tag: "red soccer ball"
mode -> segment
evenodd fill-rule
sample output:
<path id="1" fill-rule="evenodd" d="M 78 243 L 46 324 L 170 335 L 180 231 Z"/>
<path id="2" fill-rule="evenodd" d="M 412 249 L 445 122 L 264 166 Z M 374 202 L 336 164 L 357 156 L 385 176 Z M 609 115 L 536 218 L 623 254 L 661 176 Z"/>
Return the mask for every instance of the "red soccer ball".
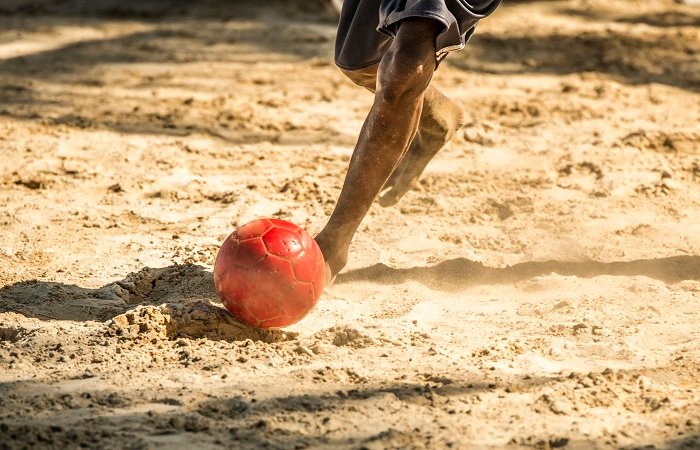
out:
<path id="1" fill-rule="evenodd" d="M 214 281 L 217 292 L 227 310 L 241 322 L 260 328 L 279 328 L 295 323 L 305 316 L 317 303 L 325 284 L 325 264 L 320 248 L 312 237 L 303 228 L 284 220 L 271 218 L 256 220 L 240 227 L 227 237 L 219 250 L 214 267 Z"/>

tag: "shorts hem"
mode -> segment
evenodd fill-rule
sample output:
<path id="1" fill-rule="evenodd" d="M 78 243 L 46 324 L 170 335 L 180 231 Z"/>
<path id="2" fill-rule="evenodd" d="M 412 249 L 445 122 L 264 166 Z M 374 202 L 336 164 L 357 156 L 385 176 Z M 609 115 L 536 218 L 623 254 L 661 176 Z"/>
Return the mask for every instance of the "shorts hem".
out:
<path id="1" fill-rule="evenodd" d="M 446 46 L 436 50 L 436 58 L 441 59 L 442 59 L 447 56 L 448 53 L 456 51 L 460 51 L 463 50 L 466 46 L 466 44 L 467 43 L 463 42 L 457 45 Z"/>
<path id="2" fill-rule="evenodd" d="M 360 70 L 381 62 L 381 58 L 380 58 L 375 61 L 355 66 L 350 66 L 337 62 L 339 61 L 334 61 L 336 66 L 340 68 L 341 69 L 349 71 Z"/>
<path id="3" fill-rule="evenodd" d="M 435 14 L 422 12 L 407 11 L 403 11 L 398 13 L 392 13 L 385 19 L 383 23 L 378 26 L 377 31 L 379 31 L 390 36 L 390 37 L 395 38 L 395 33 L 389 27 L 402 20 L 409 18 L 424 18 L 433 19 L 441 23 L 446 30 L 449 26 L 449 21 L 439 14 Z"/>
<path id="4" fill-rule="evenodd" d="M 377 29 L 379 31 L 395 39 L 395 34 L 390 27 L 407 18 L 424 18 L 436 20 L 444 26 L 443 32 L 449 29 L 450 23 L 446 18 L 438 14 L 405 11 L 400 13 L 390 14 Z M 449 52 L 463 50 L 467 43 L 460 39 L 459 43 L 448 45 L 444 45 L 436 49 L 435 55 L 438 62 L 442 61 Z"/>

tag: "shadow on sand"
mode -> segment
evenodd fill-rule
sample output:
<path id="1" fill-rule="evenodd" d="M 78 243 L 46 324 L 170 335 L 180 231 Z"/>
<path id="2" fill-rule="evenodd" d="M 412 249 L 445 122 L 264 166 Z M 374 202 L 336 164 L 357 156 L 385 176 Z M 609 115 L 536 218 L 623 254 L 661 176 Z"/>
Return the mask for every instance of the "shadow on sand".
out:
<path id="1" fill-rule="evenodd" d="M 676 7 L 676 10 L 659 10 L 629 15 L 621 14 L 614 9 L 608 10 L 603 10 L 595 8 L 581 9 L 577 9 L 566 7 L 560 9 L 559 12 L 566 15 L 582 17 L 588 20 L 598 22 L 614 22 L 632 24 L 641 24 L 653 27 L 684 27 L 682 26 L 695 27 L 700 26 L 700 9 L 689 7 Z"/>
<path id="2" fill-rule="evenodd" d="M 76 128 L 105 129 L 127 134 L 143 134 L 181 137 L 200 134 L 235 144 L 265 142 L 352 143 L 354 139 L 326 125 L 299 131 L 285 124 L 265 119 L 266 113 L 277 106 L 256 105 L 257 110 L 237 101 L 262 102 L 271 84 L 284 91 L 279 79 L 272 78 L 258 63 L 288 63 L 302 61 L 321 66 L 330 66 L 335 25 L 327 21 L 322 13 L 283 14 L 291 7 L 280 1 L 261 9 L 257 2 L 151 0 L 143 2 L 134 0 L 89 2 L 74 0 L 50 2 L 16 0 L 17 5 L 0 6 L 0 44 L 12 44 L 18 34 L 26 34 L 42 44 L 14 56 L 0 57 L 0 115 L 50 125 L 63 125 Z M 242 84 L 252 85 L 259 92 L 246 99 L 237 98 Z M 66 42 L 53 44 L 46 35 L 57 34 L 66 28 Z M 309 92 L 307 102 L 323 101 L 324 93 Z M 290 73 L 290 77 L 299 77 L 298 86 L 305 86 L 306 73 Z M 71 29 L 84 30 L 86 37 L 71 37 Z M 192 64 L 217 65 L 217 71 L 203 67 L 192 69 Z M 215 100 L 198 100 L 198 93 L 207 98 L 218 96 Z M 172 93 L 160 96 L 159 89 Z M 264 117 L 256 121 L 257 113 Z M 94 31 L 104 29 L 103 35 Z"/>
<path id="3" fill-rule="evenodd" d="M 256 400 L 245 394 L 220 397 L 183 405 L 176 392 L 146 390 L 139 392 L 109 392 L 100 389 L 100 383 L 94 384 L 84 392 L 64 392 L 61 388 L 47 391 L 40 397 L 41 401 L 55 405 L 71 404 L 69 412 L 56 406 L 52 411 L 39 415 L 29 415 L 0 422 L 0 449 L 16 448 L 13 443 L 27 448 L 49 442 L 55 447 L 68 446 L 92 447 L 97 446 L 139 448 L 170 445 L 179 448 L 217 448 L 233 446 L 240 449 L 345 448 L 460 448 L 460 434 L 441 433 L 434 435 L 435 422 L 449 424 L 456 420 L 473 421 L 466 399 L 476 398 L 505 387 L 476 377 L 459 380 L 444 379 L 437 383 L 390 382 L 376 386 L 285 395 Z M 397 403 L 410 407 L 418 417 L 433 416 L 431 420 L 406 432 L 406 423 L 390 426 L 371 423 L 339 436 L 331 431 L 338 427 L 335 417 L 344 412 L 347 420 L 352 420 L 351 410 L 358 414 L 386 414 L 386 408 Z M 527 436 L 526 441 L 512 443 L 529 448 L 608 448 L 601 442 L 609 437 L 581 440 L 548 434 Z M 643 440 L 639 445 L 619 447 L 623 450 L 650 448 L 662 450 L 695 449 L 700 442 L 700 433 L 691 431 L 663 443 L 645 446 Z M 43 386 L 30 382 L 0 383 L 0 393 L 4 397 Z M 562 381 L 554 377 L 531 377 L 519 389 L 529 389 Z M 293 423 L 304 423 L 305 430 L 289 427 Z M 479 442 L 472 437 L 471 444 Z"/>
<path id="4" fill-rule="evenodd" d="M 39 281 L 24 281 L 0 288 L 0 312 L 13 312 L 44 320 L 105 321 L 142 305 L 171 305 L 194 304 L 210 305 L 218 302 L 210 271 L 198 265 L 176 265 L 162 268 L 145 268 L 120 280 L 96 289 L 91 289 L 63 283 Z M 494 268 L 463 258 L 447 260 L 430 267 L 393 268 L 380 264 L 343 273 L 338 276 L 336 283 L 364 281 L 386 284 L 399 284 L 412 279 L 432 288 L 450 291 L 482 284 L 508 284 L 551 273 L 586 278 L 605 275 L 618 276 L 644 276 L 660 280 L 666 283 L 675 283 L 685 280 L 700 280 L 700 256 L 677 256 L 665 258 L 606 263 L 594 261 L 574 262 L 549 261 L 543 262 L 526 262 L 503 268 Z M 209 310 L 189 311 L 204 317 L 208 315 L 219 321 L 228 316 L 221 307 L 211 306 L 214 310 Z"/>
<path id="5" fill-rule="evenodd" d="M 513 283 L 534 277 L 554 273 L 561 275 L 588 278 L 605 275 L 620 276 L 645 276 L 669 283 L 675 283 L 685 280 L 700 280 L 700 256 L 675 256 L 675 257 L 606 263 L 594 261 L 572 262 L 549 261 L 541 262 L 526 262 L 503 268 L 494 268 L 485 266 L 481 263 L 462 258 L 447 260 L 430 267 L 393 268 L 381 263 L 369 267 L 342 273 L 336 278 L 336 283 L 349 283 L 355 281 L 367 281 L 385 284 L 399 284 L 410 280 L 417 281 L 429 287 L 444 290 L 455 290 L 481 284 L 504 284 Z"/>
<path id="6" fill-rule="evenodd" d="M 73 406 L 70 414 L 60 410 L 39 416 L 30 415 L 20 419 L 0 421 L 0 450 L 4 443 L 12 442 L 35 445 L 47 439 L 55 446 L 88 444 L 94 439 L 110 448 L 116 440 L 121 448 L 142 448 L 168 437 L 178 443 L 177 448 L 187 448 L 196 441 L 195 447 L 214 441 L 222 446 L 233 445 L 237 448 L 293 449 L 320 446 L 327 448 L 367 448 L 359 444 L 372 444 L 372 448 L 411 448 L 418 443 L 430 443 L 429 433 L 416 428 L 413 433 L 405 433 L 392 428 L 376 433 L 384 427 L 372 425 L 361 427 L 346 437 L 329 437 L 325 429 L 334 428 L 331 418 L 338 412 L 347 410 L 382 411 L 388 398 L 404 403 L 420 411 L 459 407 L 445 404 L 451 397 L 476 396 L 502 387 L 476 376 L 461 380 L 444 379 L 437 383 L 389 382 L 376 386 L 365 386 L 346 389 L 274 396 L 259 401 L 244 394 L 203 400 L 190 405 L 183 405 L 175 392 L 161 391 L 128 392 L 123 391 L 108 393 L 100 390 L 99 383 L 92 384 L 87 393 L 63 392 L 60 388 L 44 395 L 43 401 L 70 402 Z M 16 392 L 28 392 L 43 385 L 29 381 L 0 384 L 0 393 L 5 397 Z M 281 418 L 286 423 L 293 419 L 307 424 L 304 432 L 275 427 Z M 528 380 L 528 386 L 541 386 L 555 381 L 548 377 L 533 377 Z M 99 426 L 95 426 L 94 419 L 99 417 Z"/>
<path id="7" fill-rule="evenodd" d="M 269 79 L 258 63 L 297 62 L 330 66 L 335 27 L 322 13 L 294 15 L 284 13 L 299 9 L 299 1 L 292 6 L 280 1 L 262 8 L 254 1 L 207 1 L 185 2 L 177 0 L 115 1 L 90 2 L 71 0 L 59 2 L 14 0 L 0 9 L 0 43 L 13 39 L 18 32 L 50 31 L 63 26 L 93 29 L 121 20 L 132 24 L 133 30 L 113 37 L 88 38 L 0 60 L 0 115 L 26 120 L 43 120 L 50 124 L 63 124 L 80 128 L 103 128 L 125 133 L 156 134 L 183 136 L 199 133 L 235 143 L 274 141 L 281 132 L 294 134 L 294 130 L 251 129 L 249 115 L 227 115 L 233 106 L 214 105 L 201 117 L 190 114 L 188 104 L 177 105 L 142 93 L 154 88 L 235 94 L 241 82 L 277 86 L 281 80 Z M 452 53 L 446 63 L 461 69 L 479 73 L 510 74 L 544 73 L 563 74 L 593 72 L 607 75 L 626 83 L 660 83 L 694 91 L 700 90 L 700 82 L 695 55 L 700 50 L 694 42 L 677 36 L 662 38 L 594 27 L 574 35 L 553 33 L 542 36 L 478 33 L 465 51 Z M 216 82 L 217 88 L 193 80 L 173 81 L 171 75 L 193 63 L 241 65 L 224 72 Z M 352 145 L 355 137 L 340 134 L 329 126 L 318 130 L 303 130 L 303 142 L 334 142 Z M 696 24 L 697 17 L 682 20 L 672 13 L 658 25 Z M 66 87 L 49 92 L 31 85 L 35 81 Z M 94 98 L 97 94 L 104 98 L 96 111 Z M 644 23 L 645 17 L 619 19 Z M 571 10 L 561 14 L 587 14 L 587 11 Z M 98 90 L 107 86 L 122 89 L 113 91 Z M 131 65 L 149 69 L 129 71 Z M 305 74 L 301 74 L 299 84 L 303 86 Z"/>
<path id="8" fill-rule="evenodd" d="M 276 342 L 294 338 L 295 333 L 279 330 L 265 330 L 249 327 L 238 322 L 221 306 L 213 282 L 211 272 L 198 265 L 176 265 L 162 268 L 145 268 L 120 280 L 96 289 L 91 289 L 63 283 L 38 281 L 24 281 L 0 288 L 0 313 L 13 312 L 43 320 L 92 321 L 104 322 L 125 314 L 123 322 L 137 325 L 142 324 L 141 328 L 150 329 L 155 317 L 167 317 L 167 323 L 163 328 L 170 339 L 181 337 L 236 341 L 249 339 L 267 342 Z M 10 341 L 17 332 L 13 327 L 0 325 L 0 337 Z M 152 306 L 152 311 L 143 311 L 138 308 Z"/>
<path id="9" fill-rule="evenodd" d="M 466 51 L 450 55 L 447 62 L 455 67 L 473 72 L 506 75 L 533 73 L 544 73 L 562 75 L 581 73 L 601 73 L 625 84 L 638 84 L 659 83 L 696 92 L 700 91 L 700 77 L 696 60 L 691 55 L 700 50 L 700 46 L 678 37 L 666 39 L 653 36 L 641 36 L 621 31 L 593 29 L 573 35 L 554 32 L 544 36 L 477 33 Z"/>

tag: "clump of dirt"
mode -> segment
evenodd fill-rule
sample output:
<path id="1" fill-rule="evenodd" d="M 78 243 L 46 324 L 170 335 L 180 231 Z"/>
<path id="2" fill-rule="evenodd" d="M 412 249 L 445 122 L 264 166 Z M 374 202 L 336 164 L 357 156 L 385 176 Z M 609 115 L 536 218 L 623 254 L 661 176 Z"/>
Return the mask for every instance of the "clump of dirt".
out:
<path id="1" fill-rule="evenodd" d="M 211 274 L 201 266 L 186 264 L 184 265 L 177 265 L 165 268 L 145 268 L 135 273 L 129 275 L 122 281 L 116 282 L 116 286 L 126 291 L 121 294 L 126 304 L 157 303 L 179 301 L 200 298 L 216 298 L 216 293 Z"/>
<path id="2" fill-rule="evenodd" d="M 0 341 L 5 341 L 14 342 L 18 340 L 22 330 L 22 328 L 9 326 L 10 327 L 0 326 Z"/>
<path id="3" fill-rule="evenodd" d="M 119 336 L 133 339 L 140 338 L 148 340 L 168 339 L 168 326 L 171 320 L 169 314 L 163 314 L 161 307 L 144 306 L 140 306 L 132 310 L 114 317 L 109 323 L 110 328 Z"/>
<path id="4" fill-rule="evenodd" d="M 159 306 L 141 305 L 108 321 L 109 333 L 125 339 L 152 341 L 168 339 L 187 338 L 193 339 L 204 338 L 217 340 L 238 341 L 249 339 L 266 343 L 279 342 L 294 339 L 298 334 L 291 332 L 258 329 L 244 325 L 234 319 L 223 307 L 200 301 L 191 301 L 183 303 L 164 304 Z"/>
<path id="5" fill-rule="evenodd" d="M 651 150 L 662 152 L 676 152 L 680 154 L 693 155 L 700 154 L 700 148 L 697 146 L 700 141 L 700 134 L 689 132 L 669 132 L 649 130 L 640 130 L 628 134 L 619 140 L 618 145 L 627 145 L 638 149 Z"/>
<path id="6" fill-rule="evenodd" d="M 373 339 L 363 332 L 355 328 L 348 326 L 337 326 L 315 333 L 312 340 L 324 343 L 329 343 L 335 346 L 340 347 L 345 346 L 356 349 L 369 347 L 375 344 L 374 339 Z"/>

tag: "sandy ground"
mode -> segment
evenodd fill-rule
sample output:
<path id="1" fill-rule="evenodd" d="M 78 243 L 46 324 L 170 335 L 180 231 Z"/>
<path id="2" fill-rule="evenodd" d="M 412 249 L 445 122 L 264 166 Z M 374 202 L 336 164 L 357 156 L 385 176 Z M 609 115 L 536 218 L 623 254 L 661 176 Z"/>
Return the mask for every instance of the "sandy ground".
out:
<path id="1" fill-rule="evenodd" d="M 303 12 L 287 2 L 162 1 L 114 2 L 3 0 L 0 9 L 0 448 L 230 448 L 700 449 L 700 8 L 663 1 L 571 1 L 511 2 L 483 24 L 467 50 L 449 57 L 434 82 L 467 105 L 470 122 L 430 165 L 419 186 L 392 209 L 373 208 L 357 235 L 347 269 L 308 317 L 286 330 L 262 332 L 238 326 L 217 303 L 210 272 L 219 245 L 235 226 L 262 215 L 291 219 L 316 234 L 331 210 L 371 96 L 344 79 L 331 62 L 335 23 L 308 4 Z"/>

